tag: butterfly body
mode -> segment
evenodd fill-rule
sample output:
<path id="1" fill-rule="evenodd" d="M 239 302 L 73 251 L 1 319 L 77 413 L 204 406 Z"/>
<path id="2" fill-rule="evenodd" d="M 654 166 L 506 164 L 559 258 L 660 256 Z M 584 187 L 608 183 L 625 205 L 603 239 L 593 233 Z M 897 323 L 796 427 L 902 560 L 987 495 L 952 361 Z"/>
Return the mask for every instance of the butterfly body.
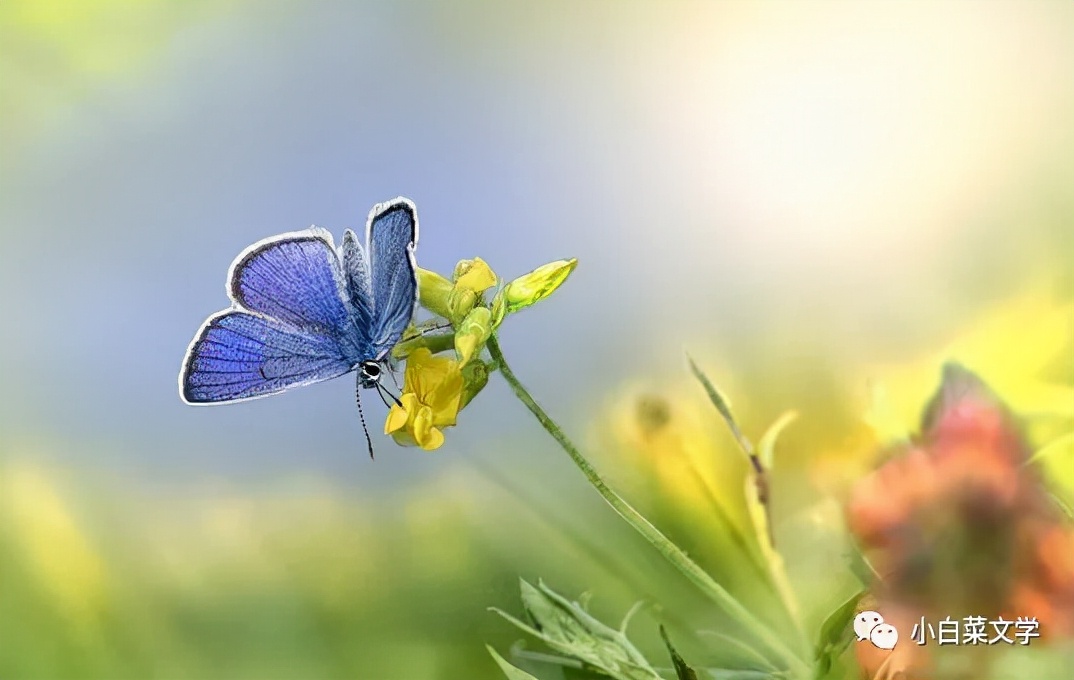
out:
<path id="1" fill-rule="evenodd" d="M 417 298 L 415 252 L 418 236 L 416 209 L 408 199 L 399 198 L 374 206 L 367 223 L 365 248 L 348 229 L 338 250 L 329 232 L 316 227 L 265 239 L 244 250 L 229 268 L 227 289 L 232 306 L 209 317 L 198 330 L 186 353 L 179 377 L 179 391 L 184 402 L 197 405 L 230 403 L 263 397 L 358 371 L 358 385 L 376 387 L 392 350 L 412 318 Z"/>

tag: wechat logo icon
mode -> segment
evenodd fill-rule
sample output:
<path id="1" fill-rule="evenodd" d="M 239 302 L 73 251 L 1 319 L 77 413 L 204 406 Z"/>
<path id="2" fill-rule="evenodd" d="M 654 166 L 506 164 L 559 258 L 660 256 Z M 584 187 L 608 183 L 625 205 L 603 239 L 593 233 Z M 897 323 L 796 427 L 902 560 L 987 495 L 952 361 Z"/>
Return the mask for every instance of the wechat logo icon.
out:
<path id="1" fill-rule="evenodd" d="M 858 642 L 868 641 L 878 648 L 887 650 L 891 650 L 896 646 L 898 639 L 898 633 L 893 625 L 885 623 L 882 615 L 875 611 L 862 611 L 855 615 L 854 622 L 854 629 Z"/>

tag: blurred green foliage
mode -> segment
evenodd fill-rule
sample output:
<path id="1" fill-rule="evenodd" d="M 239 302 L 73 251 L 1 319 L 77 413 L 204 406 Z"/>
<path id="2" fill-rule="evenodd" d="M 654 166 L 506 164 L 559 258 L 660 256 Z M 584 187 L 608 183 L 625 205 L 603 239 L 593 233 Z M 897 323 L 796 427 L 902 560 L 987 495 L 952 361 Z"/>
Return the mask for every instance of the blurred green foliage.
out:
<path id="1" fill-rule="evenodd" d="M 563 588 L 592 588 L 601 595 L 599 613 L 620 616 L 639 599 L 674 607 L 680 628 L 688 616 L 718 628 L 719 614 L 707 614 L 686 584 L 580 487 L 551 494 L 525 492 L 501 472 L 470 470 L 410 494 L 356 499 L 344 488 L 308 479 L 282 479 L 261 490 L 212 483 L 181 491 L 138 492 L 119 481 L 84 471 L 45 465 L 11 453 L 21 447 L 8 443 L 0 481 L 0 676 L 16 678 L 427 678 L 498 677 L 484 643 L 507 649 L 519 636 L 486 609 L 492 604 L 516 612 L 518 573 L 547 577 Z M 647 609 L 637 616 L 636 631 L 644 650 L 660 649 L 653 618 L 664 614 Z"/>

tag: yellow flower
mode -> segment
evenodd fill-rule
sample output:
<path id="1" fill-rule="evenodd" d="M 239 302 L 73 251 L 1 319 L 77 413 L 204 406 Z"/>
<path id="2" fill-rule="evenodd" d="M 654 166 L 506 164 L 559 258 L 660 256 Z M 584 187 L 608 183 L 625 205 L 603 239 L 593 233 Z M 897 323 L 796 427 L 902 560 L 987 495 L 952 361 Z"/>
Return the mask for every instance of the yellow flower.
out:
<path id="1" fill-rule="evenodd" d="M 457 264 L 455 272 L 455 284 L 458 288 L 471 290 L 478 294 L 497 284 L 497 277 L 486 262 L 479 257 L 476 257 L 472 260 L 463 260 Z"/>
<path id="2" fill-rule="evenodd" d="M 420 301 L 423 307 L 437 315 L 456 322 L 464 318 L 480 301 L 483 292 L 496 284 L 498 280 L 494 272 L 485 261 L 478 257 L 471 260 L 462 260 L 456 266 L 453 276 L 454 283 L 434 272 L 419 267 L 417 272 Z"/>
<path id="3" fill-rule="evenodd" d="M 467 316 L 481 300 L 482 293 L 497 283 L 497 277 L 485 261 L 476 256 L 473 260 L 462 260 L 456 266 L 454 273 L 454 286 L 448 298 L 448 318 L 457 321 Z"/>
<path id="4" fill-rule="evenodd" d="M 385 434 L 391 434 L 398 444 L 408 446 L 418 445 L 425 450 L 435 450 L 445 442 L 442 428 L 455 425 L 457 414 L 460 408 L 463 385 L 463 377 L 458 362 L 445 357 L 434 357 L 427 348 L 418 348 L 409 355 L 405 372 L 403 393 L 398 404 L 392 406 L 385 423 Z"/>

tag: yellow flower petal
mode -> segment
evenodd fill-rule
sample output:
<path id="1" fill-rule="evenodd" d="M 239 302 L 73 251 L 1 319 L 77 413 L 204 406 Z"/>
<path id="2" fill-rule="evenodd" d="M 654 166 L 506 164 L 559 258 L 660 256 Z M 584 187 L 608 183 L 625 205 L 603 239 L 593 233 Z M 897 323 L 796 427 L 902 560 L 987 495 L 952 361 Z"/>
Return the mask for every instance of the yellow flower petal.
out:
<path id="1" fill-rule="evenodd" d="M 422 449 L 428 451 L 436 450 L 442 446 L 445 440 L 444 436 L 440 429 L 434 427 L 429 430 L 428 436 L 425 442 L 420 444 Z"/>
<path id="2" fill-rule="evenodd" d="M 418 444 L 424 448 L 426 444 L 430 440 L 433 423 L 432 424 L 433 414 L 432 409 L 427 406 L 422 406 L 416 414 L 413 420 L 413 435 Z"/>
<path id="3" fill-rule="evenodd" d="M 450 426 L 455 425 L 458 412 L 461 407 L 462 390 L 464 382 L 461 371 L 457 371 L 442 383 L 437 391 L 430 395 L 427 402 L 433 412 L 433 424 L 438 427 Z"/>
<path id="4" fill-rule="evenodd" d="M 460 262 L 456 269 L 457 274 L 456 283 L 457 288 L 470 290 L 479 294 L 497 283 L 496 276 L 487 263 L 477 256 L 474 260 Z"/>
<path id="5" fill-rule="evenodd" d="M 384 433 L 391 434 L 400 430 L 405 427 L 409 419 L 407 411 L 400 405 L 396 404 L 391 407 L 385 422 Z M 403 395 L 404 397 L 411 395 Z"/>
<path id="6" fill-rule="evenodd" d="M 422 403 L 427 403 L 430 396 L 439 390 L 444 382 L 452 378 L 459 370 L 458 364 L 449 357 L 434 357 L 428 349 L 424 349 L 418 357 L 411 371 L 411 364 L 408 363 L 407 377 L 410 377 L 410 387 L 407 391 L 413 392 Z"/>

